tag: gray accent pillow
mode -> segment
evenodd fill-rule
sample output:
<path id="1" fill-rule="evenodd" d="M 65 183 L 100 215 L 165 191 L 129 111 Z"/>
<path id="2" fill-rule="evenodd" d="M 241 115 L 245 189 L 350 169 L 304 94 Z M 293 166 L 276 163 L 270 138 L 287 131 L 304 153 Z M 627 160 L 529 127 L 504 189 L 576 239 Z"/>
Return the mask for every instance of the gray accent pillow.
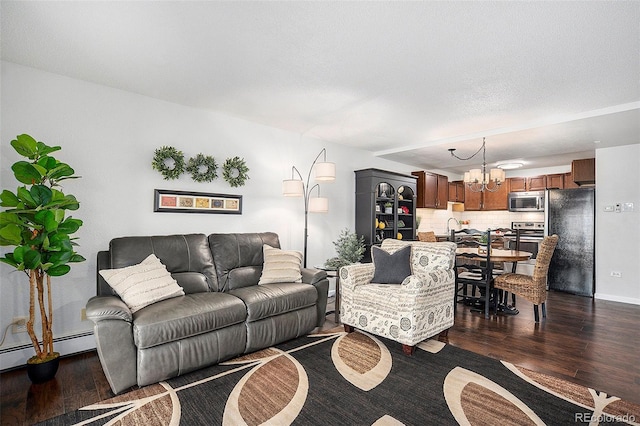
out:
<path id="1" fill-rule="evenodd" d="M 411 245 L 407 246 L 398 250 L 394 253 L 390 254 L 382 248 L 375 246 L 372 247 L 372 255 L 374 267 L 374 276 L 371 282 L 382 284 L 401 284 L 405 278 L 411 275 L 411 266 L 410 262 L 411 254 Z"/>

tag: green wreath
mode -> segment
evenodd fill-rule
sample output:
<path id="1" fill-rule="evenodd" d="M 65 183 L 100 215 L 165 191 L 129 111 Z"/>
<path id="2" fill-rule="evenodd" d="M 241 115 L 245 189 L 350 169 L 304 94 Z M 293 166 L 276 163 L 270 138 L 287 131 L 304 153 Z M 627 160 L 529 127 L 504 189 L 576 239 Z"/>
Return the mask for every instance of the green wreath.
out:
<path id="1" fill-rule="evenodd" d="M 233 187 L 243 186 L 246 180 L 249 179 L 247 173 L 249 170 L 244 160 L 236 156 L 237 157 L 232 158 L 228 158 L 225 162 L 223 166 L 223 178 Z"/>
<path id="2" fill-rule="evenodd" d="M 163 146 L 162 148 L 156 149 L 152 163 L 153 169 L 158 170 L 163 176 L 165 180 L 177 179 L 184 171 L 185 165 L 184 156 L 182 152 L 173 147 L 167 146 Z M 173 167 L 171 168 L 167 165 L 166 160 L 171 159 L 173 160 Z"/>
<path id="3" fill-rule="evenodd" d="M 197 182 L 210 182 L 218 177 L 217 170 L 218 166 L 213 156 L 206 156 L 200 153 L 195 157 L 190 158 L 186 167 L 186 171 L 190 173 L 193 180 Z M 202 167 L 206 167 L 206 170 L 202 171 Z"/>

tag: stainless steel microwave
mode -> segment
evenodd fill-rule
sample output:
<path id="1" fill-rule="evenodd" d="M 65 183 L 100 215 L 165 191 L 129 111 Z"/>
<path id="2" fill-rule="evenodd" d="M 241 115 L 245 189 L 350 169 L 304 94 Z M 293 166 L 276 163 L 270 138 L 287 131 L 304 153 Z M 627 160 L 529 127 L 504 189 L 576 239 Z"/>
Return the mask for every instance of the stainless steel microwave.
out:
<path id="1" fill-rule="evenodd" d="M 545 203 L 545 195 L 544 191 L 531 191 L 529 192 L 510 192 L 508 196 L 508 201 L 509 211 L 516 212 L 527 212 L 544 211 Z"/>

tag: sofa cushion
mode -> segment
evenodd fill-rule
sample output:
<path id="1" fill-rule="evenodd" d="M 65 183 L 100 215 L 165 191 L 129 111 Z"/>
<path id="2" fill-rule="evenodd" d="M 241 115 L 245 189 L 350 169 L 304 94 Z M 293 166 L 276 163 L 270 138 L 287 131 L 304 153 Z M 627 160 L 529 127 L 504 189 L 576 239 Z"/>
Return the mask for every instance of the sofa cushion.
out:
<path id="1" fill-rule="evenodd" d="M 243 301 L 246 306 L 247 314 L 247 322 L 256 321 L 273 316 L 297 310 L 305 307 L 312 306 L 316 303 L 318 297 L 317 292 L 314 286 L 308 284 L 288 283 L 273 283 L 236 289 L 229 292 Z"/>
<path id="2" fill-rule="evenodd" d="M 200 273 L 206 278 L 208 289 L 216 292 L 218 288 L 216 272 L 206 236 L 202 234 L 185 234 L 183 235 L 149 236 L 139 236 L 115 238 L 110 243 L 108 268 L 120 268 L 138 264 L 150 254 L 155 254 L 179 283 L 181 284 L 179 273 L 188 272 Z M 192 286 L 193 282 L 191 281 L 185 285 L 185 292 L 190 292 L 192 288 L 198 291 L 203 291 L 202 285 Z"/>
<path id="3" fill-rule="evenodd" d="M 302 282 L 301 268 L 302 260 L 302 253 L 295 251 L 287 251 L 275 248 L 265 244 L 263 247 L 263 253 L 264 261 L 262 273 L 258 284 L 297 282 Z"/>
<path id="4" fill-rule="evenodd" d="M 411 246 L 406 246 L 396 251 L 392 254 L 377 246 L 372 246 L 372 254 L 374 266 L 374 275 L 371 282 L 381 284 L 401 284 L 405 278 L 411 275 L 411 267 L 410 263 L 411 251 Z"/>
<path id="5" fill-rule="evenodd" d="M 144 307 L 163 300 L 178 296 L 184 295 L 184 291 L 171 276 L 165 267 L 155 255 L 151 254 L 139 264 L 117 269 L 106 269 L 99 272 L 120 297 L 127 305 L 133 314 Z"/>
<path id="6" fill-rule="evenodd" d="M 228 291 L 239 288 L 256 285 L 260 278 L 263 267 L 263 244 L 276 248 L 280 248 L 277 234 L 270 232 L 260 233 L 211 234 L 208 238 L 210 248 L 217 273 L 218 291 Z"/>
<path id="7" fill-rule="evenodd" d="M 163 301 L 146 307 L 134 314 L 133 327 L 135 345 L 140 349 L 147 348 L 216 330 L 235 324 L 244 322 L 247 314 L 244 303 L 239 299 L 228 294 L 215 292 L 204 292 L 191 294 Z"/>

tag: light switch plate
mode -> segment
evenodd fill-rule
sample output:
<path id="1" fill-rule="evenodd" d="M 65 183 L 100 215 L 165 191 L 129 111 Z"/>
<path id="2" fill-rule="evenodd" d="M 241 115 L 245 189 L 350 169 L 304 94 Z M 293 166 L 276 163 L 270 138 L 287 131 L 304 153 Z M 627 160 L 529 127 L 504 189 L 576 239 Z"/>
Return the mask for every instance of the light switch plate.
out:
<path id="1" fill-rule="evenodd" d="M 608 206 L 604 206 L 604 211 L 607 212 L 612 212 L 614 211 L 614 207 L 611 205 L 606 205 Z"/>
<path id="2" fill-rule="evenodd" d="M 629 212 L 634 211 L 634 204 L 633 202 L 629 202 L 627 203 L 623 203 L 622 206 L 622 211 L 625 212 Z"/>

